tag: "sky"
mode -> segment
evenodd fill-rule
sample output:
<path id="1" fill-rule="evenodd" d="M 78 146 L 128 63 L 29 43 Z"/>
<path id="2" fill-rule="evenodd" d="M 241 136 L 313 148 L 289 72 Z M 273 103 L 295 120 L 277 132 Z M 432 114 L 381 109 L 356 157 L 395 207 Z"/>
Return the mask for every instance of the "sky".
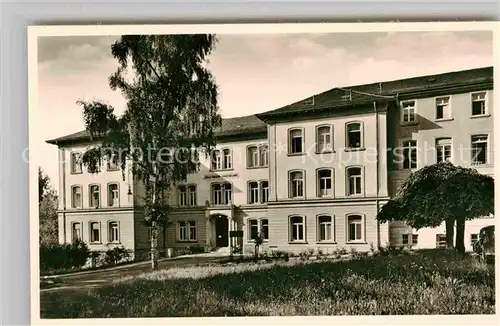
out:
<path id="1" fill-rule="evenodd" d="M 209 59 L 209 66 L 221 91 L 218 99 L 223 118 L 242 116 L 275 109 L 332 88 L 488 66 L 493 65 L 493 37 L 491 32 L 470 31 L 466 32 L 412 32 L 300 34 L 234 35 L 218 35 L 219 40 Z M 38 72 L 37 139 L 33 139 L 32 151 L 37 151 L 42 169 L 52 180 L 52 186 L 58 185 L 57 147 L 44 141 L 79 131 L 84 129 L 81 107 L 75 103 L 79 100 L 100 100 L 112 105 L 117 113 L 123 112 L 125 102 L 121 94 L 109 89 L 108 78 L 118 67 L 110 52 L 110 47 L 120 36 L 58 36 L 38 38 Z"/>

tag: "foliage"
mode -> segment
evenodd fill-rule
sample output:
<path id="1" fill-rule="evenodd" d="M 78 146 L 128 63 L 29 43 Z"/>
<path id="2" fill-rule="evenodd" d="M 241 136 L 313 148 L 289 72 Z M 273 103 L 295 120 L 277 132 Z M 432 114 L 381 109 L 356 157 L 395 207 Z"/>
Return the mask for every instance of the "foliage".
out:
<path id="1" fill-rule="evenodd" d="M 255 257 L 258 258 L 259 256 L 259 251 L 260 247 L 264 242 L 265 240 L 264 233 L 261 231 L 252 237 L 252 239 L 254 242 L 255 253 Z"/>
<path id="2" fill-rule="evenodd" d="M 58 293 L 44 293 L 41 298 L 42 318 L 190 317 L 227 316 L 362 315 L 388 315 L 495 314 L 495 277 L 494 268 L 482 264 L 472 257 L 461 258 L 452 251 L 442 250 L 415 251 L 414 255 L 376 256 L 358 260 L 331 262 L 320 261 L 302 262 L 293 261 L 264 264 L 242 263 L 236 266 L 209 266 L 173 269 L 132 277 L 128 280 L 88 292 L 62 294 Z"/>
<path id="3" fill-rule="evenodd" d="M 100 139 L 99 144 L 88 149 L 83 156 L 83 162 L 92 173 L 98 173 L 100 165 L 114 155 L 118 159 L 124 179 L 126 171 L 130 169 L 135 178 L 143 184 L 145 191 L 144 204 L 146 220 L 152 227 L 151 251 L 156 257 L 157 223 L 166 227 L 168 220 L 168 189 L 177 182 L 185 181 L 187 174 L 195 172 L 199 167 L 199 154 L 207 155 L 215 145 L 214 130 L 222 123 L 217 102 L 218 91 L 213 76 L 206 66 L 206 59 L 213 49 L 216 40 L 214 35 L 196 35 L 126 35 L 111 46 L 111 53 L 120 65 L 109 79 L 109 84 L 112 89 L 121 91 L 127 103 L 126 110 L 122 116 L 116 116 L 112 106 L 96 101 L 77 101 L 82 106 L 85 125 L 92 139 Z"/>
<path id="4" fill-rule="evenodd" d="M 188 247 L 189 253 L 192 254 L 197 254 L 204 253 L 206 249 L 198 244 L 197 245 L 193 245 Z"/>
<path id="5" fill-rule="evenodd" d="M 44 272 L 52 270 L 75 268 L 79 268 L 85 265 L 90 253 L 88 246 L 83 241 L 76 241 L 71 244 L 48 244 L 42 243 L 39 248 L 40 256 L 40 270 Z"/>
<path id="6" fill-rule="evenodd" d="M 457 222 L 457 246 L 464 250 L 463 246 L 464 234 L 460 232 L 459 225 L 465 224 L 465 220 L 469 220 L 494 213 L 494 181 L 492 177 L 481 174 L 476 170 L 453 165 L 447 161 L 425 167 L 413 173 L 407 178 L 394 198 L 384 205 L 376 217 L 380 222 L 395 221 L 404 221 L 413 228 L 418 229 L 426 227 L 439 227 L 444 221 L 447 225 L 447 232 L 452 231 L 453 223 Z M 454 237 L 448 236 L 448 242 L 452 241 Z"/>
<path id="7" fill-rule="evenodd" d="M 115 265 L 119 263 L 129 259 L 130 255 L 128 251 L 123 247 L 116 247 L 106 251 L 104 254 L 104 263 L 107 265 Z"/>
<path id="8" fill-rule="evenodd" d="M 38 171 L 39 199 L 39 242 L 45 244 L 54 244 L 58 242 L 58 220 L 57 211 L 58 199 L 56 194 L 50 184 L 50 178 L 44 174 L 40 167 Z"/>

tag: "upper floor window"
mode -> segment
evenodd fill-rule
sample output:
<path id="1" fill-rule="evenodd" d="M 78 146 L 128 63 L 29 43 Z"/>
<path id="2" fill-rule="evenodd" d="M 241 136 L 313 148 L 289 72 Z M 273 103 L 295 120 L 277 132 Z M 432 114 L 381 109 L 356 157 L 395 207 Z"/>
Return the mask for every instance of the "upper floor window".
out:
<path id="1" fill-rule="evenodd" d="M 223 152 L 223 168 L 226 169 L 232 169 L 232 153 L 230 149 L 224 149 Z"/>
<path id="2" fill-rule="evenodd" d="M 358 195 L 362 194 L 362 168 L 358 167 L 352 167 L 347 169 L 348 194 L 349 195 Z"/>
<path id="3" fill-rule="evenodd" d="M 414 101 L 403 101 L 401 107 L 402 105 L 402 123 L 405 123 L 412 122 L 416 121 L 416 102 Z"/>
<path id="4" fill-rule="evenodd" d="M 293 198 L 299 198 L 304 197 L 304 172 L 300 171 L 289 172 L 289 189 L 290 197 Z"/>
<path id="5" fill-rule="evenodd" d="M 347 145 L 346 143 L 347 148 L 361 148 L 362 146 L 362 127 L 361 123 L 357 122 L 355 122 L 347 124 L 346 129 L 347 134 L 346 137 Z"/>
<path id="6" fill-rule="evenodd" d="M 178 189 L 178 202 L 179 206 L 187 206 L 187 190 L 186 186 L 179 186 Z"/>
<path id="7" fill-rule="evenodd" d="M 403 169 L 412 169 L 417 168 L 417 141 L 415 140 L 408 140 L 402 142 L 403 148 Z"/>
<path id="8" fill-rule="evenodd" d="M 82 187 L 80 186 L 73 186 L 72 189 L 72 208 L 81 208 L 82 206 Z"/>
<path id="9" fill-rule="evenodd" d="M 332 216 L 326 215 L 322 215 L 317 217 L 317 223 L 318 227 L 317 234 L 318 241 L 334 241 L 334 227 L 333 220 Z"/>
<path id="10" fill-rule="evenodd" d="M 474 93 L 471 95 L 472 99 L 472 105 L 471 103 L 472 109 L 472 116 L 478 116 L 487 114 L 486 107 L 486 92 L 477 92 L 479 93 Z"/>
<path id="11" fill-rule="evenodd" d="M 264 167 L 268 166 L 268 146 L 266 145 L 261 145 L 259 146 L 251 146 L 247 148 L 247 166 L 250 167 Z"/>
<path id="12" fill-rule="evenodd" d="M 317 136 L 316 147 L 317 145 L 316 151 L 319 152 L 325 152 L 332 151 L 333 149 L 333 135 L 332 130 L 333 130 L 332 126 L 321 126 L 317 127 Z"/>
<path id="13" fill-rule="evenodd" d="M 114 183 L 108 185 L 108 206 L 112 206 L 115 207 L 119 206 L 119 189 L 118 184 Z"/>
<path id="14" fill-rule="evenodd" d="M 98 185 L 90 185 L 89 188 L 89 206 L 92 208 L 98 208 L 100 204 L 100 186 Z"/>
<path id="15" fill-rule="evenodd" d="M 289 153 L 292 154 L 297 154 L 302 153 L 304 152 L 303 139 L 303 130 L 301 129 L 293 129 L 289 131 Z"/>
<path id="16" fill-rule="evenodd" d="M 212 185 L 212 201 L 214 205 L 224 205 L 231 204 L 232 202 L 232 185 L 229 183 L 217 183 Z"/>
<path id="17" fill-rule="evenodd" d="M 332 196 L 333 194 L 332 170 L 333 169 L 322 169 L 317 171 L 317 181 L 318 193 L 318 197 L 323 197 Z"/>
<path id="18" fill-rule="evenodd" d="M 451 138 L 441 138 L 436 140 L 436 159 L 437 163 L 442 162 L 449 161 L 451 160 L 452 142 Z"/>
<path id="19" fill-rule="evenodd" d="M 292 216 L 291 218 L 290 216 L 289 236 L 289 240 L 293 242 L 294 241 L 305 241 L 305 226 L 304 217 L 302 216 Z"/>
<path id="20" fill-rule="evenodd" d="M 100 238 L 100 223 L 98 222 L 90 222 L 90 242 L 92 242 L 97 243 L 101 241 Z"/>
<path id="21" fill-rule="evenodd" d="M 268 146 L 266 145 L 262 145 L 260 146 L 259 147 L 259 155 L 260 161 L 259 159 L 259 164 L 261 167 L 265 167 L 268 166 Z"/>
<path id="22" fill-rule="evenodd" d="M 115 153 L 114 153 L 108 158 L 107 163 L 107 170 L 116 170 L 119 168 L 118 155 Z"/>
<path id="23" fill-rule="evenodd" d="M 71 153 L 70 163 L 71 165 L 71 173 L 82 173 L 82 154 L 78 152 L 73 152 L 75 153 Z"/>
<path id="24" fill-rule="evenodd" d="M 259 184 L 256 182 L 250 182 L 248 188 L 249 186 L 249 203 L 251 204 L 258 203 L 259 201 Z"/>
<path id="25" fill-rule="evenodd" d="M 116 221 L 110 221 L 108 224 L 108 242 L 113 243 L 117 243 L 120 241 L 119 236 L 119 223 Z"/>
<path id="26" fill-rule="evenodd" d="M 72 240 L 73 242 L 82 240 L 82 228 L 81 223 L 77 222 L 73 222 L 75 223 L 72 223 Z"/>
<path id="27" fill-rule="evenodd" d="M 437 120 L 442 119 L 446 119 L 451 118 L 451 114 L 450 105 L 449 100 L 450 102 L 450 97 L 442 97 L 436 99 L 436 118 Z"/>
<path id="28" fill-rule="evenodd" d="M 478 165 L 487 164 L 488 160 L 488 135 L 474 135 L 471 137 L 472 149 L 471 158 L 473 166 L 474 165 Z"/>
<path id="29" fill-rule="evenodd" d="M 188 204 L 191 206 L 196 206 L 197 204 L 197 199 L 196 186 L 194 185 L 190 185 L 187 187 L 188 193 Z"/>
<path id="30" fill-rule="evenodd" d="M 269 188 L 268 181 L 262 181 L 261 184 L 261 202 L 264 203 L 268 202 L 269 196 Z"/>
<path id="31" fill-rule="evenodd" d="M 348 216 L 347 217 L 347 223 L 348 227 L 347 232 L 348 238 L 346 239 L 350 242 L 363 241 L 364 239 L 364 225 L 363 216 L 359 215 L 350 215 Z"/>
<path id="32" fill-rule="evenodd" d="M 196 221 L 181 221 L 179 222 L 178 223 L 178 239 L 181 241 L 196 241 L 197 239 Z"/>
<path id="33" fill-rule="evenodd" d="M 218 171 L 216 170 L 222 170 L 222 163 L 223 159 L 222 154 L 220 150 L 214 150 L 212 154 L 212 170 Z"/>

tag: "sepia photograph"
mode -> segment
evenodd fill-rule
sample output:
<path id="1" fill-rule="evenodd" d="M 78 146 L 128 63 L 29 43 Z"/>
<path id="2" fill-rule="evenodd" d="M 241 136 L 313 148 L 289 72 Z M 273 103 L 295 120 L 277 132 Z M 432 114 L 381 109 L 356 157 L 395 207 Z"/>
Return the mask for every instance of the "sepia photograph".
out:
<path id="1" fill-rule="evenodd" d="M 459 315 L 495 315 L 494 112 L 495 25 L 484 23 L 348 23 L 318 24 L 177 25 L 79 26 L 32 26 L 29 31 L 30 89 L 30 166 L 33 191 L 31 229 L 33 301 L 41 319 L 272 316 Z"/>

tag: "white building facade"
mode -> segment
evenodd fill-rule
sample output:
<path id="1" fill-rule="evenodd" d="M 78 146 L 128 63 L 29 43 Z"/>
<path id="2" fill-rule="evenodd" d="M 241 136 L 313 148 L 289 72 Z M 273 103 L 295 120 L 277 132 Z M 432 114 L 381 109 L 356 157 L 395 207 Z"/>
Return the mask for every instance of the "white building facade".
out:
<path id="1" fill-rule="evenodd" d="M 170 248 L 179 249 L 194 246 L 208 250 L 240 247 L 246 252 L 253 252 L 253 237 L 260 231 L 265 238 L 263 250 L 279 250 L 297 253 L 311 249 L 328 253 L 341 248 L 363 251 L 386 245 L 403 245 L 415 248 L 432 248 L 442 245 L 444 227 L 411 231 L 403 222 L 379 223 L 375 218 L 378 211 L 397 191 L 400 184 L 412 171 L 441 160 L 448 160 L 457 165 L 476 168 L 480 172 L 493 176 L 493 68 L 485 68 L 333 89 L 278 109 L 253 116 L 225 119 L 217 134 L 217 151 L 201 162 L 199 171 L 173 187 L 170 196 L 172 223 L 160 235 L 160 251 Z M 59 175 L 59 240 L 66 243 L 77 237 L 87 242 L 92 250 L 101 251 L 119 245 L 136 253 L 137 259 L 147 256 L 150 236 L 148 227 L 143 223 L 140 182 L 133 177 L 129 171 L 121 172 L 112 160 L 103 166 L 100 173 L 91 175 L 78 162 L 79 155 L 91 144 L 85 131 L 48 141 L 59 147 L 60 170 Z M 490 216 L 466 223 L 466 245 L 469 250 L 480 228 L 495 223 Z M 399 157 L 394 153 L 396 148 L 401 149 Z M 241 231 L 238 238 L 233 231 Z"/>

